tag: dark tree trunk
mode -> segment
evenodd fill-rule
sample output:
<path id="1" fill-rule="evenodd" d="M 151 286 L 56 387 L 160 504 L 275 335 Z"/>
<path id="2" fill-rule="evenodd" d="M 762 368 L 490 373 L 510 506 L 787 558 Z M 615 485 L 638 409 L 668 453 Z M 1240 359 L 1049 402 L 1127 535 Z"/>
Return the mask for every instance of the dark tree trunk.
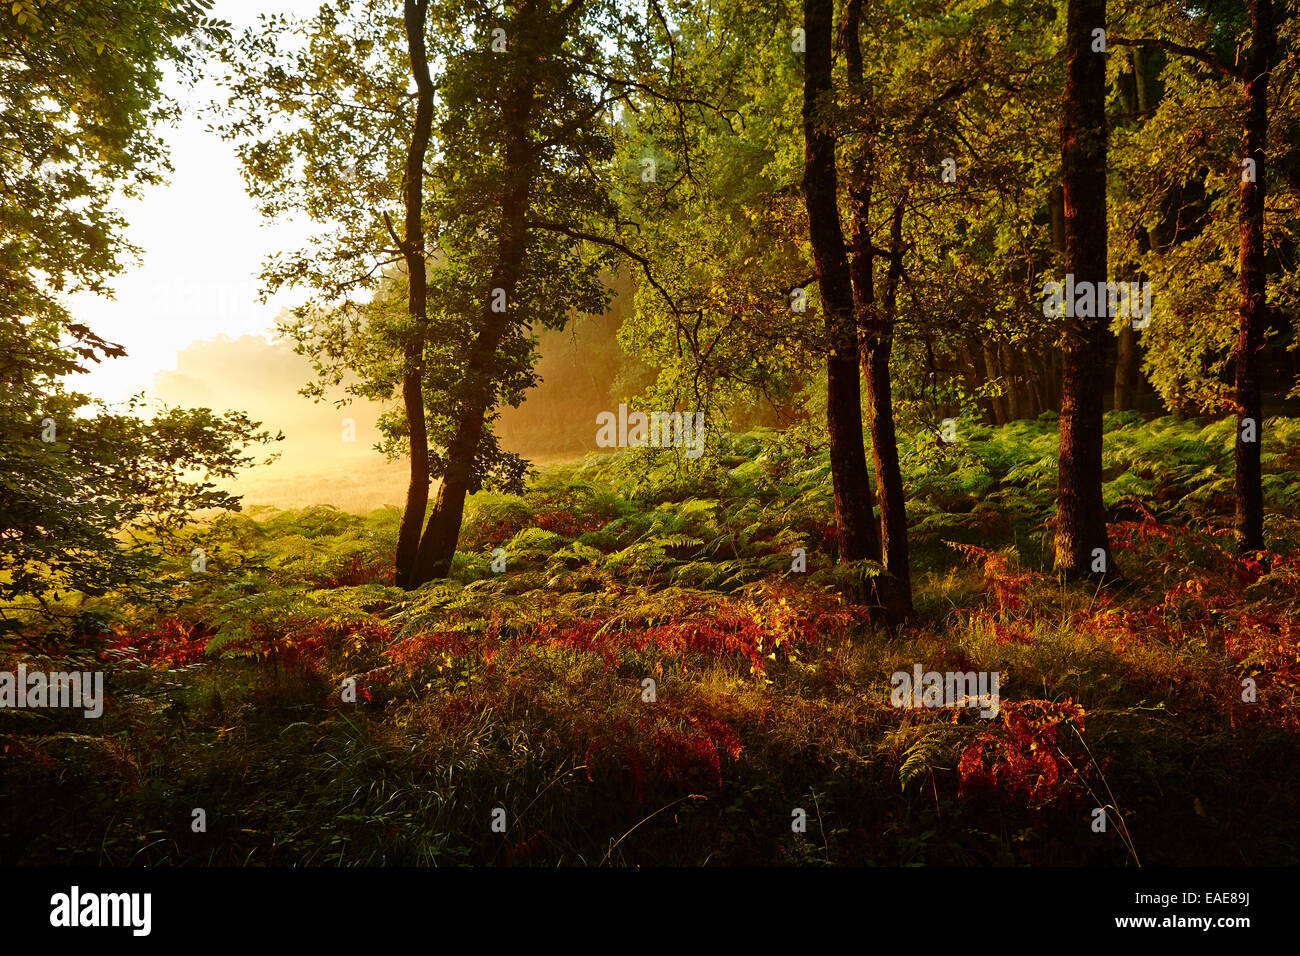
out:
<path id="1" fill-rule="evenodd" d="M 1135 407 L 1141 382 L 1140 369 L 1140 350 L 1138 346 L 1138 332 L 1133 328 L 1131 319 L 1126 319 L 1121 327 L 1117 337 L 1117 358 L 1114 385 L 1114 411 L 1132 411 Z"/>
<path id="2" fill-rule="evenodd" d="M 1048 405 L 1052 410 L 1060 412 L 1062 405 L 1062 378 L 1063 372 L 1060 349 L 1052 342 L 1053 347 L 1049 348 L 1046 369 L 1046 389 L 1048 397 Z M 1049 198 L 1053 248 L 1064 258 L 1066 247 L 1064 192 L 1062 187 L 1058 185 L 1052 188 Z"/>
<path id="3" fill-rule="evenodd" d="M 1045 356 L 1039 353 L 1034 363 L 1035 369 L 1031 374 L 1029 385 L 1034 419 L 1042 414 L 1049 406 L 1046 377 L 1042 370 L 1046 367 Z"/>
<path id="4" fill-rule="evenodd" d="M 861 324 L 862 317 L 872 306 L 873 297 L 871 248 L 867 219 L 871 198 L 871 188 L 862 184 L 866 175 L 865 163 L 859 162 L 854 176 L 855 184 L 849 191 L 853 213 L 852 255 L 850 261 L 850 274 L 854 309 L 853 313 L 854 339 L 852 359 L 854 365 L 853 378 L 858 379 L 858 362 L 861 355 L 858 328 Z M 875 500 L 866 471 L 865 456 L 862 461 L 863 475 L 862 480 L 868 500 L 866 510 L 867 528 L 863 530 L 868 542 L 869 552 L 868 556 L 876 560 L 882 560 L 881 540 L 873 508 Z M 855 414 L 861 430 L 861 408 L 859 404 Z M 853 389 L 860 394 L 860 382 L 855 381 Z M 872 399 L 868 388 L 868 403 Z"/>
<path id="5" fill-rule="evenodd" d="M 902 238 L 902 223 L 905 195 L 897 204 L 891 222 L 890 264 L 887 275 L 884 308 L 874 310 L 867 328 L 866 347 L 868 411 L 874 461 L 881 506 L 881 540 L 884 568 L 898 585 L 898 612 L 905 618 L 914 614 L 911 586 L 909 548 L 905 504 L 905 492 L 898 455 L 889 368 L 896 314 L 898 284 L 901 278 L 904 249 Z"/>
<path id="6" fill-rule="evenodd" d="M 867 410 L 880 510 L 879 557 L 888 576 L 877 581 L 876 595 L 895 620 L 913 617 L 904 491 L 898 459 L 889 369 L 897 286 L 901 271 L 902 254 L 901 229 L 903 203 L 900 199 L 894 219 L 884 310 L 877 308 L 874 280 L 874 250 L 870 237 L 869 215 L 872 192 L 867 160 L 875 157 L 860 146 L 850 185 L 854 240 L 851 274 L 855 306 L 855 326 L 866 330 L 864 362 L 867 386 Z M 861 0 L 850 0 L 846 8 L 844 43 L 850 88 L 857 93 L 865 92 L 860 42 Z"/>
<path id="7" fill-rule="evenodd" d="M 424 36 L 428 0 L 404 0 L 404 17 L 410 63 L 416 86 L 416 115 L 406 158 L 404 199 L 405 213 L 404 232 L 401 247 L 408 273 L 408 311 L 414 326 L 403 352 L 402 396 L 409 430 L 410 476 L 395 556 L 395 580 L 399 587 L 414 587 L 413 573 L 428 501 L 430 480 L 427 431 L 422 387 L 424 350 L 427 325 L 426 309 L 427 287 L 424 232 L 422 226 L 423 200 L 423 165 L 431 134 L 433 91 Z"/>
<path id="8" fill-rule="evenodd" d="M 1060 432 L 1058 510 L 1054 563 L 1058 572 L 1073 578 L 1115 572 L 1109 545 L 1102 500 L 1102 425 L 1105 355 L 1110 332 L 1104 294 L 1093 317 L 1070 316 L 1065 319 L 1063 386 Z M 1068 0 L 1066 45 L 1068 64 L 1062 123 L 1062 166 L 1067 273 L 1072 273 L 1076 282 L 1106 283 L 1107 266 L 1106 126 L 1105 107 L 1106 54 L 1092 51 L 1092 30 L 1105 27 L 1106 0 Z"/>
<path id="9" fill-rule="evenodd" d="M 1024 395 L 1024 382 L 1016 349 L 1005 342 L 998 344 L 999 365 L 1004 369 L 1007 380 L 1007 401 L 1009 418 L 1013 421 L 1029 417 L 1025 408 Z"/>
<path id="10" fill-rule="evenodd" d="M 872 496 L 866 464 L 862 424 L 858 334 L 855 320 L 854 293 L 837 203 L 838 180 L 834 156 L 835 139 L 819 118 L 820 101 L 832 89 L 833 0 L 804 0 L 806 42 L 803 117 L 806 146 L 803 188 L 809 219 L 809 229 L 829 340 L 827 412 L 833 487 L 842 561 L 879 557 L 879 542 L 875 527 Z"/>
<path id="11" fill-rule="evenodd" d="M 973 394 L 977 393 L 982 385 L 988 380 L 978 350 L 981 346 L 976 342 L 972 343 L 968 342 L 962 349 L 963 370 L 968 387 Z M 983 411 L 985 423 L 989 425 L 997 425 L 992 400 L 979 397 L 978 401 Z"/>
<path id="12" fill-rule="evenodd" d="M 1062 187 L 1056 185 L 1051 191 L 1049 200 L 1050 206 L 1052 228 L 1053 246 L 1059 253 L 1064 254 L 1066 249 L 1065 228 L 1064 195 Z"/>
<path id="13" fill-rule="evenodd" d="M 850 274 L 854 305 L 855 365 L 862 356 L 860 330 L 864 318 L 874 306 L 873 264 L 869 225 L 869 217 L 872 194 L 872 170 L 868 164 L 868 150 L 860 148 L 853 162 L 849 189 L 852 214 L 852 240 L 850 262 Z M 863 75 L 859 36 L 862 0 L 849 0 L 846 9 L 844 32 L 847 67 L 850 82 L 855 90 L 861 90 Z M 883 561 L 880 527 L 873 510 L 868 509 L 870 558 Z M 863 478 L 873 505 L 875 501 L 868 478 Z M 857 421 L 861 422 L 860 406 Z M 871 399 L 868 388 L 868 404 Z"/>
<path id="14" fill-rule="evenodd" d="M 999 382 L 1003 393 L 990 398 L 993 411 L 994 423 L 999 426 L 1006 424 L 1011 420 L 1008 409 L 1007 391 L 1008 387 L 1006 378 L 1002 374 L 995 354 L 994 347 L 988 344 L 984 344 L 981 349 L 986 371 L 987 381 Z"/>
<path id="15" fill-rule="evenodd" d="M 1252 47 L 1245 75 L 1246 116 L 1243 133 L 1243 157 L 1254 160 L 1254 182 L 1244 176 L 1239 190 L 1240 258 L 1239 330 L 1235 360 L 1235 383 L 1238 424 L 1235 448 L 1235 530 L 1238 553 L 1244 556 L 1263 550 L 1263 501 L 1261 461 L 1262 429 L 1262 403 L 1260 357 L 1267 325 L 1264 216 L 1266 190 L 1267 86 L 1277 39 L 1271 0 L 1250 0 Z M 1242 439 L 1253 423 L 1252 442 Z"/>
<path id="16" fill-rule="evenodd" d="M 1116 368 L 1114 387 L 1114 407 L 1116 411 L 1130 411 L 1136 408 L 1142 384 L 1141 363 L 1141 351 L 1138 344 L 1139 337 L 1130 317 L 1122 326 L 1118 335 Z M 1148 51 L 1141 47 L 1131 49 L 1134 92 L 1134 107 L 1139 116 L 1138 122 L 1143 122 L 1153 108 L 1155 93 Z M 1139 247 L 1145 254 L 1151 247 L 1150 237 L 1145 227 L 1138 226 Z M 1145 275 L 1137 275 L 1138 281 L 1146 281 Z"/>
<path id="17" fill-rule="evenodd" d="M 528 237 L 527 218 L 533 185 L 535 160 L 530 135 L 535 105 L 535 82 L 529 75 L 529 63 L 521 61 L 515 66 L 518 73 L 503 110 L 504 168 L 509 172 L 501 202 L 500 232 L 496 264 L 483 296 L 479 329 L 469 353 L 456 432 L 447 449 L 447 466 L 418 550 L 414 580 L 416 585 L 447 575 L 456 550 L 467 495 L 475 489 L 475 462 L 488 411 L 495 405 L 495 391 L 491 371 L 496 352 L 510 326 L 515 288 L 522 272 Z M 506 310 L 497 313 L 492 310 L 494 288 L 505 290 Z"/>

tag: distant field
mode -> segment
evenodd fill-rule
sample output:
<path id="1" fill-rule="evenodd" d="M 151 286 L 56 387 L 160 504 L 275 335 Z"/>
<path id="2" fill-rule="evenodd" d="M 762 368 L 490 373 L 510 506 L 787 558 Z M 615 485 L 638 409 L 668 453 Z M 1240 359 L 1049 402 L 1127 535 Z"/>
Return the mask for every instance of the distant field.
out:
<path id="1" fill-rule="evenodd" d="M 318 504 L 328 505 L 353 514 L 365 514 L 388 505 L 399 506 L 403 503 L 408 476 L 406 462 L 387 462 L 377 454 L 373 459 L 342 468 L 332 466 L 319 469 L 283 468 L 278 464 L 257 468 L 223 486 L 233 493 L 243 495 L 245 510 L 260 506 L 286 510 Z"/>
<path id="2" fill-rule="evenodd" d="M 409 478 L 408 465 L 405 461 L 387 462 L 378 453 L 373 457 L 341 465 L 336 462 L 323 462 L 319 469 L 279 463 L 251 469 L 236 481 L 224 483 L 221 487 L 242 496 L 245 510 L 268 507 L 283 510 L 297 509 L 318 505 L 328 505 L 349 513 L 363 515 L 387 506 L 402 507 Z M 582 459 L 581 454 L 530 458 L 538 467 Z"/>

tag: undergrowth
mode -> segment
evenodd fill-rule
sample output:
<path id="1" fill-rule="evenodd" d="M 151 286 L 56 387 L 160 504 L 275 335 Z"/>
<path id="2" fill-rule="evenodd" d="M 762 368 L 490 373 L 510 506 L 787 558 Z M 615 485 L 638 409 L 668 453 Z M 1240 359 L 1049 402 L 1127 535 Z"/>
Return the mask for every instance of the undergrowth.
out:
<path id="1" fill-rule="evenodd" d="M 1295 775 L 1300 699 L 1296 612 L 1300 591 L 1300 421 L 1274 420 L 1265 461 L 1270 567 L 1240 563 L 1231 553 L 1231 422 L 1200 424 L 1113 414 L 1107 418 L 1105 504 L 1124 587 L 1099 591 L 1059 583 L 1048 567 L 1057 440 L 1050 420 L 987 429 L 967 422 L 955 445 L 921 434 L 901 438 L 920 622 L 891 628 L 845 600 L 833 537 L 827 456 L 765 431 L 725 438 L 717 455 L 693 463 L 662 453 L 628 452 L 545 469 L 521 496 L 474 496 L 450 577 L 407 593 L 392 585 L 397 511 L 356 516 L 326 508 L 225 517 L 194 532 L 206 570 L 178 551 L 166 575 L 171 601 L 142 607 L 117 596 L 68 602 L 65 628 L 33 627 L 0 647 L 0 668 L 74 665 L 105 670 L 109 697 L 99 721 L 54 711 L 0 711 L 0 860 L 7 863 L 164 864 L 1273 864 L 1299 861 Z M 991 720 L 970 709 L 893 708 L 889 677 L 918 663 L 927 671 L 998 671 L 1002 704 Z M 1106 808 L 1107 832 L 1093 832 L 1094 809 Z M 505 809 L 506 832 L 491 829 L 494 809 Z M 206 831 L 191 827 L 196 807 L 206 811 Z"/>

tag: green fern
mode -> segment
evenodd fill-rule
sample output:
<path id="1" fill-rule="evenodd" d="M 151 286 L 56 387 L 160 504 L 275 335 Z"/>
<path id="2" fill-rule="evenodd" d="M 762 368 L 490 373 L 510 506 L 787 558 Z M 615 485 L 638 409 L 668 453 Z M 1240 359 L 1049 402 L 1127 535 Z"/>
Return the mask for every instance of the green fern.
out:
<path id="1" fill-rule="evenodd" d="M 944 749 L 944 735 L 939 732 L 930 732 L 923 736 L 908 748 L 899 770 L 900 790 L 905 792 L 910 783 L 922 776 L 937 769 L 937 761 Z"/>

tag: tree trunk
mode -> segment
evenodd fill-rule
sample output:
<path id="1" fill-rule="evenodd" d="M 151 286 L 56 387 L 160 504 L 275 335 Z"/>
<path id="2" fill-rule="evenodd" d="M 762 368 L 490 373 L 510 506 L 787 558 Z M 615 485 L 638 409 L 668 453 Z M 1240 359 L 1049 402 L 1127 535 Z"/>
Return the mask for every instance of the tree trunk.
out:
<path id="1" fill-rule="evenodd" d="M 1141 351 L 1138 345 L 1139 336 L 1129 317 L 1122 326 L 1118 335 L 1116 368 L 1114 387 L 1114 410 L 1119 411 L 1135 410 L 1142 383 L 1141 362 Z M 1140 46 L 1130 50 L 1132 64 L 1135 100 L 1134 107 L 1139 116 L 1138 123 L 1143 122 L 1153 108 L 1156 93 L 1147 51 Z M 1138 225 L 1139 248 L 1145 253 L 1151 249 L 1151 240 L 1146 228 Z M 1146 276 L 1139 274 L 1138 281 L 1146 281 Z"/>
<path id="2" fill-rule="evenodd" d="M 859 149 L 853 163 L 849 189 L 852 214 L 852 237 L 850 257 L 850 277 L 854 302 L 855 376 L 857 363 L 862 358 L 860 330 L 864 319 L 874 305 L 873 261 L 869 225 L 869 216 L 872 194 L 872 170 L 868 166 L 868 150 Z M 844 34 L 848 75 L 854 90 L 862 90 L 863 74 L 859 35 L 862 0 L 850 0 L 846 6 Z M 870 556 L 873 560 L 883 561 L 880 529 L 873 508 L 867 510 Z M 876 501 L 867 476 L 863 480 L 873 507 Z M 867 399 L 870 406 L 871 394 L 868 388 Z M 861 423 L 860 405 L 857 420 Z"/>
<path id="3" fill-rule="evenodd" d="M 1055 186 L 1051 191 L 1049 199 L 1052 228 L 1053 246 L 1059 253 L 1064 254 L 1066 249 L 1064 201 L 1064 194 L 1061 186 Z"/>
<path id="4" fill-rule="evenodd" d="M 1062 383 L 1063 371 L 1059 342 L 1053 342 L 1048 354 L 1046 388 L 1048 395 L 1050 408 L 1059 413 L 1062 408 Z M 1065 211 L 1063 186 L 1057 185 L 1052 188 L 1049 197 L 1053 247 L 1063 258 L 1066 252 Z"/>
<path id="5" fill-rule="evenodd" d="M 1114 385 L 1114 411 L 1132 411 L 1135 407 L 1141 380 L 1140 373 L 1140 353 L 1137 331 L 1133 328 L 1131 319 L 1125 319 L 1117 337 L 1117 358 Z"/>
<path id="6" fill-rule="evenodd" d="M 893 619 L 902 620 L 913 616 L 904 492 L 898 458 L 889 370 L 897 286 L 901 273 L 902 254 L 901 227 L 904 200 L 899 201 L 894 218 L 884 312 L 877 308 L 874 280 L 874 250 L 870 237 L 871 171 L 865 167 L 869 152 L 860 148 L 850 187 L 854 240 L 851 272 L 855 306 L 855 330 L 860 326 L 866 329 L 866 348 L 863 361 L 867 384 L 867 410 L 878 494 L 881 508 L 879 545 L 882 564 L 888 576 L 877 580 L 876 595 Z M 849 0 L 843 37 L 850 88 L 856 92 L 865 91 L 860 39 L 862 0 Z"/>
<path id="7" fill-rule="evenodd" d="M 963 345 L 961 354 L 964 374 L 968 387 L 972 394 L 976 394 L 987 379 L 982 360 L 977 353 L 980 344 L 968 342 Z M 978 402 L 983 411 L 985 423 L 989 425 L 997 425 L 992 399 L 984 398 L 977 398 Z"/>
<path id="8" fill-rule="evenodd" d="M 406 588 L 416 585 L 412 578 L 429 494 L 429 454 L 422 386 L 425 339 L 427 335 L 425 241 L 422 225 L 423 201 L 423 165 L 431 134 L 433 93 L 424 35 L 428 0 L 404 0 L 404 16 L 411 70 L 416 84 L 416 115 L 406 158 L 404 199 L 405 211 L 404 233 L 401 247 L 408 273 L 408 313 L 414 325 L 403 351 L 402 396 L 409 430 L 410 476 L 395 556 L 395 579 L 398 586 Z"/>
<path id="9" fill-rule="evenodd" d="M 853 301 L 853 343 L 852 352 L 854 392 L 860 394 L 858 362 L 862 356 L 858 329 L 862 322 L 862 318 L 872 306 L 874 296 L 872 271 L 873 267 L 867 218 L 871 199 L 871 187 L 863 184 L 867 173 L 864 163 L 858 163 L 854 173 L 854 184 L 849 190 L 853 209 L 852 254 L 850 261 L 850 273 Z M 864 530 L 870 558 L 882 561 L 882 545 L 874 511 L 875 496 L 871 487 L 864 456 L 862 463 L 863 474 L 861 479 L 868 500 L 865 511 L 867 526 Z M 854 412 L 861 431 L 861 403 Z M 868 406 L 872 399 L 868 388 Z M 880 477 L 877 472 L 877 484 Z"/>
<path id="10" fill-rule="evenodd" d="M 1032 417 L 1026 406 L 1026 384 L 1020 359 L 1023 343 L 1012 344 L 1004 342 L 999 345 L 1000 364 L 1006 370 L 1008 385 L 1008 405 L 1010 419 L 1014 421 Z"/>
<path id="11" fill-rule="evenodd" d="M 1052 349 L 1048 366 L 1049 370 L 1048 387 L 1050 398 L 1050 406 L 1056 413 L 1061 411 L 1063 403 L 1063 364 L 1059 347 Z"/>
<path id="12" fill-rule="evenodd" d="M 496 351 L 509 328 L 515 287 L 522 272 L 527 243 L 527 214 L 530 206 L 535 160 L 530 135 L 535 105 L 535 81 L 529 73 L 531 65 L 520 58 L 516 63 L 517 74 L 503 111 L 504 167 L 509 173 L 500 205 L 501 213 L 497 260 L 487 287 L 483 292 L 479 330 L 470 351 L 456 433 L 447 449 L 447 466 L 419 547 L 413 579 L 416 585 L 448 575 L 458 540 L 466 498 L 476 481 L 475 462 L 488 411 L 496 402 L 490 371 Z M 506 311 L 493 312 L 493 289 L 505 290 Z"/>
<path id="13" fill-rule="evenodd" d="M 1110 332 L 1104 292 L 1091 317 L 1074 316 L 1073 303 L 1067 302 L 1068 316 L 1065 320 L 1063 394 L 1060 428 L 1058 511 L 1054 565 L 1060 574 L 1077 578 L 1115 572 L 1102 505 L 1102 402 L 1106 348 Z M 1107 267 L 1106 125 L 1105 108 L 1105 53 L 1093 52 L 1093 30 L 1105 28 L 1106 0 L 1068 0 L 1066 45 L 1068 62 L 1062 124 L 1062 167 L 1067 273 L 1073 273 L 1075 283 L 1105 283 Z"/>
<path id="14" fill-rule="evenodd" d="M 1009 415 L 1007 393 L 1008 387 L 1006 378 L 1002 374 L 998 364 L 993 345 L 984 344 L 981 350 L 985 365 L 987 381 L 1000 382 L 1001 394 L 991 396 L 990 400 L 992 405 L 995 425 L 999 426 L 1007 424 L 1011 420 Z"/>
<path id="15" fill-rule="evenodd" d="M 805 163 L 803 183 L 811 241 L 829 341 L 827 411 L 832 475 L 841 560 L 850 561 L 878 557 L 880 545 L 875 530 L 872 495 L 866 464 L 862 424 L 858 334 L 856 329 L 854 293 L 837 203 L 838 180 L 835 162 L 835 138 L 819 119 L 819 100 L 831 91 L 832 61 L 833 0 L 804 0 L 806 42 L 803 115 L 805 138 Z"/>
<path id="16" fill-rule="evenodd" d="M 1046 366 L 1045 356 L 1038 352 L 1035 357 L 1034 368 L 1031 372 L 1028 380 L 1033 410 L 1032 417 L 1037 419 L 1049 406 L 1046 377 L 1043 372 Z"/>
<path id="17" fill-rule="evenodd" d="M 896 315 L 897 287 L 902 274 L 903 243 L 902 238 L 902 220 L 906 195 L 897 203 L 891 223 L 890 263 L 886 283 L 884 309 L 873 309 L 872 321 L 866 330 L 868 409 L 874 461 L 881 506 L 881 539 L 884 568 L 897 584 L 898 612 L 907 619 L 914 615 L 910 575 L 909 547 L 905 506 L 905 492 L 898 455 L 889 368 Z"/>
<path id="18" fill-rule="evenodd" d="M 1259 356 L 1263 347 L 1267 324 L 1264 219 L 1266 189 L 1267 87 L 1277 38 L 1271 0 L 1250 0 L 1252 45 L 1245 78 L 1246 114 L 1243 133 L 1243 156 L 1254 161 L 1254 177 L 1242 176 L 1239 204 L 1240 230 L 1240 259 L 1239 330 L 1235 360 L 1235 382 L 1238 423 L 1235 448 L 1235 535 L 1238 554 L 1248 556 L 1263 549 L 1263 501 L 1261 460 L 1262 428 L 1262 400 Z"/>
<path id="19" fill-rule="evenodd" d="M 1158 71 L 1151 66 L 1151 54 L 1143 47 L 1133 47 L 1131 51 L 1136 97 L 1137 110 L 1145 119 L 1154 107 L 1159 91 L 1155 84 L 1155 75 Z"/>

